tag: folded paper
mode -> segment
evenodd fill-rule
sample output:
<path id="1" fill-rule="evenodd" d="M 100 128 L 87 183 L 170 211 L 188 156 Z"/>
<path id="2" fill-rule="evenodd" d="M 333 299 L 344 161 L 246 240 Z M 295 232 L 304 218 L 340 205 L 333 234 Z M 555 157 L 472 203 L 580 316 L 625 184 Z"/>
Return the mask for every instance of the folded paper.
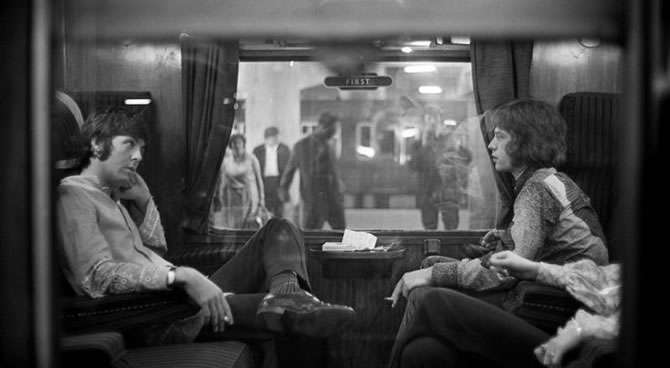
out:
<path id="1" fill-rule="evenodd" d="M 323 244 L 322 249 L 324 251 L 353 251 L 371 249 L 375 248 L 377 237 L 370 233 L 345 229 L 342 240 L 341 242 L 327 242 Z"/>

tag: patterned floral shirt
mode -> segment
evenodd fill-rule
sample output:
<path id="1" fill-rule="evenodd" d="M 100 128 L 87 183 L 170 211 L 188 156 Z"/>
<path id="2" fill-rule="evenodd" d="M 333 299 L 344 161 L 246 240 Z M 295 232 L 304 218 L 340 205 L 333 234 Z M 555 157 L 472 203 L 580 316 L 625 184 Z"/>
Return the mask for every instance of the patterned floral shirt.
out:
<path id="1" fill-rule="evenodd" d="M 586 309 L 581 309 L 576 313 L 574 320 L 582 329 L 582 337 L 594 337 L 610 339 L 617 336 L 619 331 L 621 291 L 620 264 L 613 264 L 606 266 L 599 266 L 590 260 L 583 260 L 561 266 L 542 262 L 536 280 L 541 283 L 565 289 L 574 297 L 585 305 Z"/>
<path id="2" fill-rule="evenodd" d="M 111 197 L 109 189 L 101 186 L 95 176 L 71 176 L 62 180 L 58 190 L 58 198 L 56 207 L 61 261 L 65 276 L 76 292 L 97 298 L 110 294 L 120 294 L 151 290 L 166 290 L 167 272 L 172 264 L 160 257 L 156 252 L 165 252 L 167 248 L 163 229 L 155 203 L 150 199 L 145 214 L 139 214 L 134 211 L 132 216 L 125 206 Z"/>

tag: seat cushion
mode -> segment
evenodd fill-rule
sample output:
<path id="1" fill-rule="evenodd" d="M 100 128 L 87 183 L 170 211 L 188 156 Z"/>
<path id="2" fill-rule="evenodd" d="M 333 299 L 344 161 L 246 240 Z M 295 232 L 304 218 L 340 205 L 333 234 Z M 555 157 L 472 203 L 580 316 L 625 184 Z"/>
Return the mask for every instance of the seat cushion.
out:
<path id="1" fill-rule="evenodd" d="M 104 332 L 67 336 L 60 339 L 60 350 L 61 366 L 75 368 L 82 367 L 111 367 L 113 363 L 117 361 L 123 357 L 126 351 L 123 337 L 119 332 L 108 331 Z"/>
<path id="2" fill-rule="evenodd" d="M 206 342 L 183 344 L 178 344 L 130 349 L 115 366 L 120 367 L 169 368 L 248 368 L 256 367 L 251 348 L 244 343 L 236 341 L 220 341 L 216 342 Z"/>

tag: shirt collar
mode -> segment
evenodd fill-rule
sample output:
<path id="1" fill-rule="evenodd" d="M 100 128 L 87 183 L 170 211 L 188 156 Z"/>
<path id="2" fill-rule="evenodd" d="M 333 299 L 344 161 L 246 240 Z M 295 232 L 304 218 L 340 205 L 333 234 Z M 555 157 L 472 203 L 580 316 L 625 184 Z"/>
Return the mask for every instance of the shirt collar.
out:
<path id="1" fill-rule="evenodd" d="M 98 177 L 94 175 L 80 175 L 79 177 L 96 188 L 102 191 L 106 194 L 113 198 L 113 193 L 110 187 L 101 185 Z"/>

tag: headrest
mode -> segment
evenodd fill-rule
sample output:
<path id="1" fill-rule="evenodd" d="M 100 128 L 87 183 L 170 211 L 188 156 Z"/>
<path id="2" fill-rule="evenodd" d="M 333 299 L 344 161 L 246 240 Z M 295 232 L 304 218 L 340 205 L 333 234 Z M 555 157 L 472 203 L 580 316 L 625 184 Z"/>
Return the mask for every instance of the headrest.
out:
<path id="1" fill-rule="evenodd" d="M 616 162 L 616 151 L 617 145 L 616 135 L 619 116 L 618 105 L 619 94 L 599 92 L 579 92 L 567 94 L 560 100 L 558 108 L 567 123 L 567 133 L 566 137 L 567 149 L 567 157 L 566 166 L 574 168 L 615 167 Z"/>
<path id="2" fill-rule="evenodd" d="M 83 143 L 80 128 L 83 123 L 83 118 L 80 110 L 77 104 L 71 97 L 64 93 L 57 91 L 52 111 L 51 118 L 52 129 L 51 140 L 53 165 L 55 169 L 64 170 L 77 169 L 80 165 L 80 158 L 83 148 Z"/>

